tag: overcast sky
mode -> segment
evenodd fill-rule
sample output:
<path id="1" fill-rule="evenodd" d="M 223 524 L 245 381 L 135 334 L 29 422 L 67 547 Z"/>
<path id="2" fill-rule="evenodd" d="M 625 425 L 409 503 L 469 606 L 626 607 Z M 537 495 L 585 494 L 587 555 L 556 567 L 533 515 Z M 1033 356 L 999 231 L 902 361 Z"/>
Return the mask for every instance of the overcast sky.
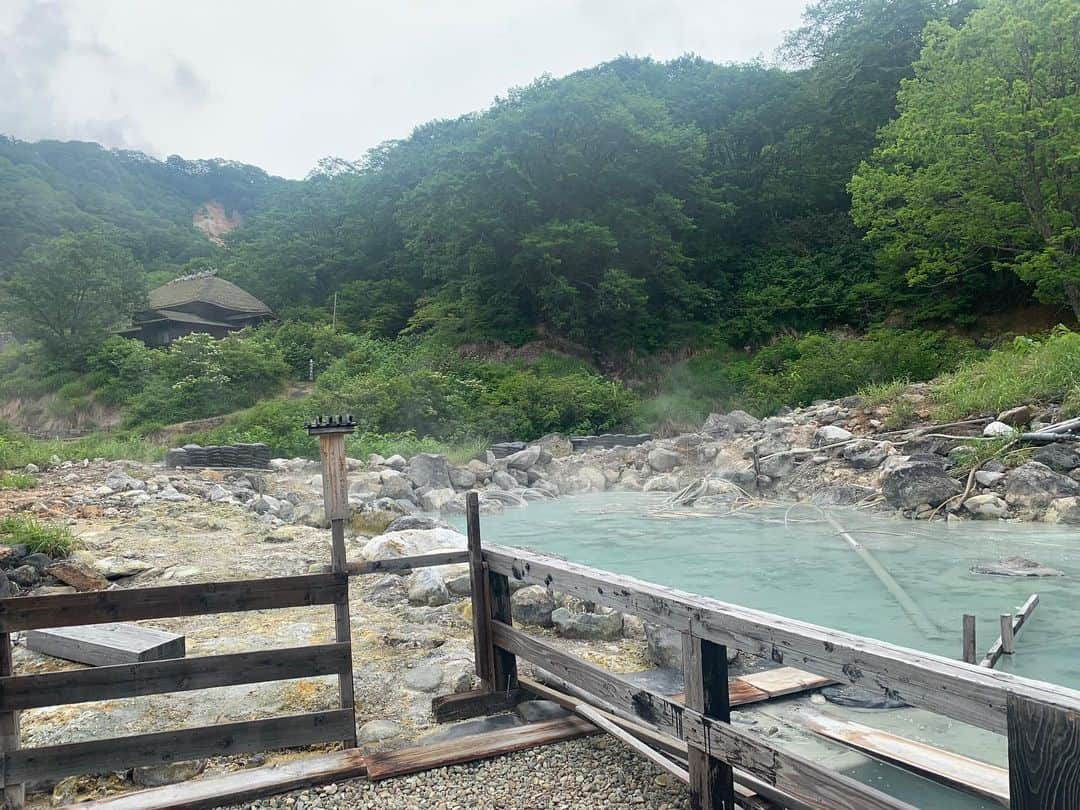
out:
<path id="1" fill-rule="evenodd" d="M 625 53 L 668 59 L 690 51 L 717 62 L 769 57 L 787 30 L 798 25 L 804 0 L 295 0 L 0 0 L 0 132 L 28 140 L 45 138 L 91 140 L 107 146 L 140 149 L 157 156 L 220 157 L 244 161 L 288 177 L 303 177 L 322 156 L 355 159 L 382 140 L 407 136 L 418 123 L 484 108 L 496 97 L 545 73 L 560 76 Z"/>

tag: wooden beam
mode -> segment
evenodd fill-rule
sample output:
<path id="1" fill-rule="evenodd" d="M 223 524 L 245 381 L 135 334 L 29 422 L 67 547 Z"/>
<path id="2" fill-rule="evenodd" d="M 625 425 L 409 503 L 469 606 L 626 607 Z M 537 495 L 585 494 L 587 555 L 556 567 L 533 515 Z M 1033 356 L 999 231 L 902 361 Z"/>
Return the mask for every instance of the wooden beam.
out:
<path id="1" fill-rule="evenodd" d="M 971 614 L 964 614 L 962 620 L 962 659 L 965 663 L 972 664 L 976 664 L 976 617 Z"/>
<path id="2" fill-rule="evenodd" d="M 1029 619 L 1039 603 L 1039 594 L 1032 594 L 1019 609 L 1018 613 L 1014 615 L 1006 614 L 1001 615 L 1001 635 L 990 648 L 980 663 L 979 667 L 992 669 L 1003 654 L 1011 654 L 1014 649 L 1015 638 Z"/>
<path id="3" fill-rule="evenodd" d="M 238 804 L 281 793 L 364 776 L 366 771 L 364 758 L 358 750 L 352 749 L 218 775 L 150 789 L 131 792 L 110 798 L 79 804 L 79 810 L 170 810 L 212 808 L 232 804 Z"/>
<path id="4" fill-rule="evenodd" d="M 377 560 L 360 562 L 347 562 L 346 571 L 349 576 L 363 575 L 377 573 L 405 573 L 420 568 L 463 563 L 469 562 L 469 552 L 465 550 L 457 550 L 395 558 L 386 558 Z"/>
<path id="5" fill-rule="evenodd" d="M 522 701 L 528 699 L 528 695 L 516 688 L 509 691 L 492 692 L 485 688 L 464 693 L 438 696 L 432 700 L 432 710 L 435 720 L 440 723 L 460 720 L 512 710 Z"/>
<path id="6" fill-rule="evenodd" d="M 804 758 L 770 746 L 750 733 L 730 724 L 717 721 L 660 695 L 631 683 L 588 662 L 500 622 L 492 622 L 493 634 L 496 644 L 576 685 L 606 702 L 618 707 L 712 755 L 747 772 L 784 793 L 792 795 L 803 805 L 820 810 L 864 810 L 869 807 L 887 810 L 915 810 L 910 805 Z"/>
<path id="7" fill-rule="evenodd" d="M 488 631 L 489 637 L 493 635 L 492 626 L 496 621 L 510 627 L 512 620 L 511 593 L 508 578 L 504 575 L 488 572 L 488 601 L 491 619 L 488 623 Z M 492 673 L 492 683 L 494 690 L 508 692 L 517 687 L 517 668 L 515 656 L 507 650 L 493 646 L 494 667 Z"/>
<path id="8" fill-rule="evenodd" d="M 1080 713 L 1080 691 L 1006 673 L 988 672 L 955 660 L 735 605 L 519 549 L 487 545 L 483 555 L 490 569 L 524 583 L 536 584 L 641 617 L 653 623 L 685 632 L 688 627 L 699 637 L 888 696 L 1000 734 L 1007 733 L 1006 706 L 1009 691 Z"/>
<path id="9" fill-rule="evenodd" d="M 286 577 L 116 590 L 46 596 L 32 596 L 0 599 L 0 632 L 104 623 L 283 608 L 301 606 L 334 604 L 347 598 L 347 578 L 344 574 L 328 573 Z"/>
<path id="10" fill-rule="evenodd" d="M 685 687 L 684 705 L 720 722 L 730 722 L 726 648 L 687 633 L 682 634 Z M 690 745 L 688 753 L 690 803 L 692 810 L 735 810 L 734 780 L 731 764 L 712 757 L 708 749 Z"/>
<path id="11" fill-rule="evenodd" d="M 178 658 L 183 658 L 186 652 L 186 643 L 183 635 L 127 623 L 109 623 L 98 625 L 87 625 L 41 629 L 28 631 L 25 640 L 27 649 L 57 658 L 94 666 L 103 666 Z"/>
<path id="12" fill-rule="evenodd" d="M 0 712 L 0 757 L 6 757 L 20 748 L 20 720 L 18 711 L 9 708 Z M 20 810 L 25 804 L 25 785 L 8 780 L 2 791 L 3 807 L 9 810 Z M 14 675 L 11 634 L 3 631 L 0 635 L 0 677 L 6 679 Z M 10 598 L 12 587 L 6 574 L 0 571 L 0 598 Z"/>
<path id="13" fill-rule="evenodd" d="M 1010 806 L 1013 810 L 1074 810 L 1080 806 L 1080 714 L 1010 693 L 1008 707 L 1009 734 L 1008 741 Z"/>
<path id="14" fill-rule="evenodd" d="M 13 751 L 5 754 L 3 774 L 5 784 L 54 779 L 85 773 L 115 770 L 205 757 L 303 746 L 343 740 L 356 725 L 352 710 L 328 711 L 219 725 L 66 744 Z"/>
<path id="15" fill-rule="evenodd" d="M 798 724 L 824 737 L 843 744 L 877 759 L 913 772 L 932 780 L 1008 806 L 1009 802 L 1009 779 L 1007 770 L 967 757 L 854 722 L 812 713 L 803 712 L 798 715 Z"/>
<path id="16" fill-rule="evenodd" d="M 495 690 L 494 675 L 495 659 L 495 651 L 491 641 L 489 624 L 491 613 L 486 569 L 482 555 L 478 493 L 471 491 L 466 494 L 466 511 L 468 546 L 467 552 L 470 571 L 471 599 L 475 670 L 477 676 L 489 691 Z"/>
<path id="17" fill-rule="evenodd" d="M 680 767 L 664 756 L 610 720 L 599 711 L 583 703 L 575 706 L 574 711 L 579 715 L 610 734 L 647 760 L 664 770 L 684 783 L 688 783 L 691 779 L 688 771 Z"/>
<path id="18" fill-rule="evenodd" d="M 128 664 L 0 678 L 0 712 L 200 689 L 341 673 L 348 669 L 351 652 L 350 645 L 338 643 L 312 646 Z"/>
<path id="19" fill-rule="evenodd" d="M 592 723 L 577 717 L 523 725 L 508 729 L 473 735 L 443 742 L 368 755 L 366 759 L 368 780 L 377 781 L 442 767 L 489 758 L 596 733 L 597 729 Z"/>

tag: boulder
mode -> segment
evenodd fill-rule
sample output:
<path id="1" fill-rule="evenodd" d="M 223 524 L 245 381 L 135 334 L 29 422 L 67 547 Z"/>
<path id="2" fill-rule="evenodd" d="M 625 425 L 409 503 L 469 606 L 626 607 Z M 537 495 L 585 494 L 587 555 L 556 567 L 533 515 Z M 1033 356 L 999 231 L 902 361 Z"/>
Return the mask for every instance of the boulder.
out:
<path id="1" fill-rule="evenodd" d="M 537 445 L 531 445 L 525 449 L 507 456 L 505 460 L 509 469 L 514 470 L 520 470 L 524 471 L 529 469 L 539 461 L 541 454 L 541 448 Z"/>
<path id="2" fill-rule="evenodd" d="M 621 637 L 622 630 L 622 614 L 617 612 L 607 614 L 589 613 L 574 613 L 562 606 L 551 613 L 551 618 L 558 634 L 564 638 L 595 640 L 615 640 Z"/>
<path id="3" fill-rule="evenodd" d="M 1019 466 L 1007 474 L 1005 499 L 1010 505 L 1020 509 L 1031 510 L 1045 509 L 1055 499 L 1080 495 L 1080 484 L 1068 477 L 1056 472 L 1044 464 L 1034 461 Z"/>
<path id="4" fill-rule="evenodd" d="M 524 624 L 547 627 L 552 626 L 552 613 L 555 609 L 555 601 L 551 592 L 542 586 L 536 585 L 519 589 L 511 596 L 512 614 L 515 620 Z"/>
<path id="5" fill-rule="evenodd" d="M 152 765 L 136 767 L 132 772 L 132 782 L 137 785 L 148 788 L 165 786 L 189 780 L 203 773 L 206 766 L 206 760 L 195 760 L 165 763 L 156 763 Z"/>
<path id="6" fill-rule="evenodd" d="M 850 506 L 865 500 L 876 494 L 876 490 L 872 488 L 848 483 L 835 483 L 824 487 L 812 495 L 810 499 L 812 503 L 821 506 Z"/>
<path id="7" fill-rule="evenodd" d="M 296 507 L 295 516 L 296 521 L 304 525 L 314 528 L 325 529 L 330 527 L 330 523 L 326 515 L 325 508 L 321 503 L 315 502 L 306 502 Z"/>
<path id="8" fill-rule="evenodd" d="M 935 462 L 919 459 L 910 459 L 904 462 L 894 464 L 882 472 L 880 478 L 883 495 L 891 506 L 904 509 L 914 509 L 923 504 L 935 507 L 962 491 L 958 482 L 948 476 L 941 465 Z"/>
<path id="9" fill-rule="evenodd" d="M 120 492 L 134 490 L 145 490 L 147 486 L 145 482 L 133 478 L 123 470 L 118 468 L 111 469 L 105 479 L 105 484 L 115 492 Z"/>
<path id="10" fill-rule="evenodd" d="M 424 568 L 414 571 L 407 579 L 408 601 L 414 605 L 438 606 L 448 604 L 450 600 L 450 595 L 446 583 L 439 572 L 431 568 Z"/>
<path id="11" fill-rule="evenodd" d="M 473 488 L 477 482 L 477 476 L 473 471 L 467 468 L 460 468 L 456 467 L 449 470 L 449 477 L 452 485 L 455 489 L 466 490 Z"/>
<path id="12" fill-rule="evenodd" d="M 454 500 L 456 493 L 454 489 L 447 487 L 448 488 L 430 489 L 422 493 L 419 499 L 421 508 L 426 511 L 433 512 L 441 511 L 449 505 Z"/>
<path id="13" fill-rule="evenodd" d="M 450 488 L 449 465 L 445 458 L 439 454 L 421 453 L 411 457 L 405 472 L 416 488 L 426 488 L 437 489 Z"/>
<path id="14" fill-rule="evenodd" d="M 430 518 L 414 515 L 405 515 L 396 519 L 386 527 L 384 534 L 404 531 L 405 530 L 432 529 L 436 528 L 436 522 Z"/>
<path id="15" fill-rule="evenodd" d="M 982 469 L 975 472 L 975 481 L 979 484 L 985 487 L 991 487 L 1004 480 L 1005 474 L 1002 472 L 993 471 Z"/>
<path id="16" fill-rule="evenodd" d="M 52 558 L 41 552 L 35 552 L 30 554 L 26 554 L 21 561 L 22 565 L 28 565 L 34 567 L 40 573 L 44 573 L 53 562 Z"/>
<path id="17" fill-rule="evenodd" d="M 650 661 L 660 667 L 668 667 L 678 669 L 683 669 L 682 634 L 674 629 L 646 622 L 645 629 L 647 648 L 647 655 Z"/>
<path id="18" fill-rule="evenodd" d="M 443 671 L 439 667 L 429 664 L 421 664 L 405 672 L 404 681 L 407 688 L 417 691 L 426 692 L 434 692 L 441 685 L 444 675 Z"/>
<path id="19" fill-rule="evenodd" d="M 1014 427 L 1021 427 L 1030 423 L 1035 413 L 1034 407 L 1027 405 L 1023 405 L 1003 411 L 998 415 L 996 421 Z"/>
<path id="20" fill-rule="evenodd" d="M 982 434 L 986 437 L 1004 437 L 1013 435 L 1015 431 L 1014 427 L 1003 422 L 997 421 L 992 421 L 983 428 Z"/>
<path id="21" fill-rule="evenodd" d="M 115 579 L 132 576 L 149 570 L 151 565 L 141 560 L 126 557 L 112 556 L 100 559 L 94 562 L 93 566 L 96 571 L 107 579 Z"/>
<path id="22" fill-rule="evenodd" d="M 63 583 L 74 587 L 79 591 L 88 591 L 103 590 L 109 587 L 108 580 L 101 574 L 83 563 L 73 560 L 62 560 L 54 563 L 46 569 L 48 574 Z"/>
<path id="23" fill-rule="evenodd" d="M 1080 524 L 1080 497 L 1073 496 L 1071 497 L 1059 498 L 1052 501 L 1043 517 L 1044 521 L 1049 523 Z"/>
<path id="24" fill-rule="evenodd" d="M 406 468 L 408 463 L 404 457 L 398 454 L 394 454 L 383 461 L 383 466 L 384 466 L 397 471 L 404 471 Z"/>
<path id="25" fill-rule="evenodd" d="M 849 431 L 838 426 L 832 425 L 826 425 L 817 429 L 814 436 L 814 447 L 820 447 L 847 441 L 853 438 L 853 434 Z"/>
<path id="26" fill-rule="evenodd" d="M 478 483 L 484 482 L 490 479 L 493 473 L 493 468 L 484 462 L 476 459 L 468 461 L 467 467 L 474 475 Z"/>
<path id="27" fill-rule="evenodd" d="M 648 453 L 648 462 L 650 467 L 657 473 L 665 473 L 670 471 L 680 464 L 681 460 L 681 456 L 675 451 L 664 448 L 655 448 Z"/>
<path id="28" fill-rule="evenodd" d="M 979 564 L 971 568 L 971 573 L 1003 576 L 1042 577 L 1051 577 L 1062 576 L 1063 572 L 1049 567 L 1035 561 L 1020 557 L 1012 557 L 999 561 Z"/>
<path id="29" fill-rule="evenodd" d="M 454 530 L 446 528 L 430 528 L 389 531 L 371 539 L 361 549 L 362 559 L 371 560 L 429 554 L 445 550 L 464 550 L 467 546 L 466 536 Z"/>
<path id="30" fill-rule="evenodd" d="M 545 435 L 534 443 L 553 458 L 562 458 L 570 455 L 573 451 L 573 447 L 569 438 L 561 434 L 555 433 Z"/>
<path id="31" fill-rule="evenodd" d="M 377 491 L 377 497 L 383 498 L 415 500 L 412 483 L 410 479 L 402 473 L 394 470 L 386 470 L 380 475 Z"/>
<path id="32" fill-rule="evenodd" d="M 491 480 L 494 485 L 499 488 L 505 490 L 513 490 L 519 487 L 518 481 L 506 471 L 502 470 L 495 470 L 492 475 Z"/>
<path id="33" fill-rule="evenodd" d="M 964 509 L 978 519 L 995 519 L 1004 518 L 1008 511 L 1008 506 L 1005 500 L 996 494 L 986 493 L 968 498 L 964 503 Z"/>
<path id="34" fill-rule="evenodd" d="M 891 449 L 891 445 L 886 442 L 880 442 L 867 439 L 862 439 L 842 447 L 841 454 L 853 468 L 866 470 L 875 469 L 881 465 Z"/>
<path id="35" fill-rule="evenodd" d="M 375 719 L 364 723 L 360 728 L 358 734 L 358 741 L 362 743 L 372 743 L 393 738 L 399 736 L 403 730 L 402 726 L 395 721 L 384 719 Z"/>
<path id="36" fill-rule="evenodd" d="M 1031 457 L 1033 461 L 1039 462 L 1060 473 L 1068 473 L 1080 466 L 1080 454 L 1073 443 L 1056 442 L 1042 446 L 1035 450 Z"/>
<path id="37" fill-rule="evenodd" d="M 23 564 L 7 572 L 7 575 L 11 582 L 21 587 L 28 588 L 32 587 L 38 583 L 41 578 L 41 574 L 37 568 L 32 565 L 27 564 Z"/>
<path id="38" fill-rule="evenodd" d="M 726 414 L 711 413 L 702 427 L 702 433 L 718 436 L 744 433 L 760 427 L 760 421 L 751 415 L 741 410 L 736 410 Z"/>

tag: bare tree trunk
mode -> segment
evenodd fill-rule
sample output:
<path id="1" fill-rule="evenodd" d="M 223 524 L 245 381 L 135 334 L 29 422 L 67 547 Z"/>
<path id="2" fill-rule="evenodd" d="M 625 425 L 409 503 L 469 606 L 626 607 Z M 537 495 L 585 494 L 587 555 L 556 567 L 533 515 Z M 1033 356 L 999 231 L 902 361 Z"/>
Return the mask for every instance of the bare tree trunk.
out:
<path id="1" fill-rule="evenodd" d="M 1064 288 L 1068 302 L 1073 311 L 1075 318 L 1080 322 L 1080 284 L 1074 283 L 1065 283 Z"/>

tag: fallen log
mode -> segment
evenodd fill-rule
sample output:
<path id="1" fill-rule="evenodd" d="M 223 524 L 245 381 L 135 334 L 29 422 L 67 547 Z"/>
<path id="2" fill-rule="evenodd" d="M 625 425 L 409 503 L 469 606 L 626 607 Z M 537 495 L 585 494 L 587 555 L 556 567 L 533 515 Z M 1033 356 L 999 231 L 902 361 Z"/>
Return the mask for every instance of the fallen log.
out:
<path id="1" fill-rule="evenodd" d="M 1003 654 L 1013 654 L 1013 641 L 1028 620 L 1039 603 L 1039 594 L 1032 594 L 1019 609 L 1017 614 L 1010 616 L 1006 614 L 1002 616 L 1002 634 L 990 648 L 985 656 L 979 664 L 980 667 L 993 668 Z"/>

